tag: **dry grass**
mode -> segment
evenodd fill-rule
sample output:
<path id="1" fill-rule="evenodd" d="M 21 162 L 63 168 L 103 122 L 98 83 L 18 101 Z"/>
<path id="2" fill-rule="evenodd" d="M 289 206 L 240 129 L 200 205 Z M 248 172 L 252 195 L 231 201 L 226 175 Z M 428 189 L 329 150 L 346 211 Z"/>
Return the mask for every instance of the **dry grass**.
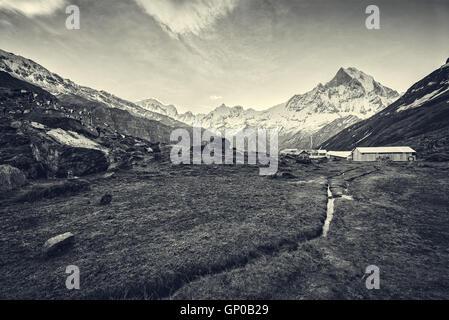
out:
<path id="1" fill-rule="evenodd" d="M 45 199 L 32 205 L 26 204 L 10 205 L 1 209 L 2 264 L 0 297 L 15 298 L 158 298 L 167 297 L 185 284 L 201 276 L 236 268 L 262 257 L 275 255 L 280 251 L 294 250 L 300 242 L 320 235 L 326 207 L 325 178 L 317 183 L 303 184 L 299 179 L 317 178 L 316 174 L 302 172 L 294 173 L 301 178 L 295 180 L 271 179 L 259 176 L 257 168 L 240 166 L 200 167 L 180 166 L 157 168 L 153 171 L 119 173 L 116 178 L 91 180 L 91 191 L 84 191 L 70 198 Z M 56 259 L 43 260 L 35 254 L 49 237 L 69 231 L 76 235 L 75 249 Z M 82 289 L 76 292 L 65 290 L 65 267 L 71 264 L 80 266 Z M 112 203 L 105 207 L 97 205 L 99 200 L 105 192 L 113 195 Z"/>
<path id="2" fill-rule="evenodd" d="M 258 176 L 258 168 L 239 166 L 162 166 L 119 173 L 110 178 L 91 178 L 89 191 L 83 191 L 69 198 L 63 196 L 30 204 L 8 204 L 0 209 L 1 261 L 0 298 L 82 299 L 86 298 L 141 299 L 171 298 L 176 299 L 334 299 L 448 298 L 448 224 L 447 205 L 449 186 L 445 164 L 388 165 L 384 166 L 340 162 L 309 166 L 287 163 L 280 170 L 292 173 L 297 179 L 272 179 Z M 336 199 L 334 218 L 327 238 L 319 237 L 325 217 L 327 179 L 334 176 L 345 181 L 345 193 L 354 197 L 353 201 L 342 198 Z M 75 234 L 76 243 L 73 249 L 61 257 L 44 261 L 37 253 L 48 238 L 69 231 Z M 381 268 L 381 291 L 368 291 L 363 283 L 364 269 L 373 263 Z M 71 264 L 79 266 L 81 271 L 81 291 L 65 290 L 65 267 Z M 107 206 L 97 205 L 105 192 L 113 195 L 112 203 Z"/>
<path id="3" fill-rule="evenodd" d="M 335 211 L 328 238 L 316 239 L 305 243 L 296 251 L 282 253 L 269 259 L 260 259 L 230 272 L 204 277 L 182 288 L 172 297 L 178 299 L 236 298 L 243 299 L 261 298 L 266 299 L 447 299 L 449 295 L 449 252 L 447 248 L 449 240 L 448 192 L 447 167 L 437 166 L 413 166 L 393 164 L 367 175 L 363 175 L 363 171 L 371 171 L 370 165 L 358 166 L 341 177 L 350 183 L 346 193 L 355 197 L 354 201 L 341 198 L 335 200 Z M 365 288 L 364 269 L 373 263 L 381 269 L 381 289 L 372 291 Z M 327 170 L 331 176 L 335 174 L 334 167 L 328 166 Z M 337 171 L 347 171 L 352 165 L 345 165 Z"/>

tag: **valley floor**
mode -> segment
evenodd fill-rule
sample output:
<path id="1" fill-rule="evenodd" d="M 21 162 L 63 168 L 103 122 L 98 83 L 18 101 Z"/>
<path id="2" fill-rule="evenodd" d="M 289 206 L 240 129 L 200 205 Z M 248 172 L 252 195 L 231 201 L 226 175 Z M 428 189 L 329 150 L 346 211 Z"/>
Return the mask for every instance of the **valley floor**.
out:
<path id="1" fill-rule="evenodd" d="M 51 199 L 31 199 L 26 203 L 15 201 L 35 185 L 19 192 L 0 196 L 0 298 L 51 299 L 375 299 L 449 299 L 449 196 L 448 164 L 415 163 L 411 164 L 365 164 L 334 162 L 308 166 L 286 161 L 280 169 L 294 176 L 274 179 L 258 176 L 258 168 L 246 166 L 176 166 L 156 162 L 146 167 L 86 179 L 91 188 Z M 75 235 L 75 246 L 62 255 L 45 259 L 41 253 L 42 245 L 48 238 L 70 231 Z M 335 199 L 334 214 L 327 237 L 323 237 L 322 230 L 326 217 L 328 183 L 334 195 L 344 195 Z M 365 286 L 365 267 L 376 264 L 380 269 L 380 290 L 367 290 Z M 67 265 L 80 267 L 81 289 L 69 291 L 65 286 Z M 111 204 L 102 207 L 98 202 L 106 192 L 114 196 Z M 39 184 L 61 183 L 45 181 Z"/>

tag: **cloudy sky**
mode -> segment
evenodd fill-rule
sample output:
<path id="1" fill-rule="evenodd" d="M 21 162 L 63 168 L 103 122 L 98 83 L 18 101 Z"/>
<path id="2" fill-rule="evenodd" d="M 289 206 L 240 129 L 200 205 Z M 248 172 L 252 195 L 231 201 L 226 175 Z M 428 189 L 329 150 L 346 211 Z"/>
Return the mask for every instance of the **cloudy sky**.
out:
<path id="1" fill-rule="evenodd" d="M 165 103 L 174 104 L 182 111 L 206 112 L 223 103 L 261 109 L 284 102 L 294 94 L 306 92 L 321 82 L 328 82 L 341 66 L 352 66 L 372 75 L 383 84 L 402 92 L 412 84 L 445 62 L 449 55 L 449 1 L 445 0 L 369 0 L 168 0 L 0 0 L 0 48 L 29 58 L 64 77 L 83 85 L 108 91 L 121 97 L 133 101 L 154 97 Z M 81 29 L 69 31 L 65 27 L 65 7 L 70 4 L 79 5 L 81 13 Z M 365 26 L 365 9 L 370 4 L 377 4 L 381 13 L 381 30 L 367 30 Z"/>

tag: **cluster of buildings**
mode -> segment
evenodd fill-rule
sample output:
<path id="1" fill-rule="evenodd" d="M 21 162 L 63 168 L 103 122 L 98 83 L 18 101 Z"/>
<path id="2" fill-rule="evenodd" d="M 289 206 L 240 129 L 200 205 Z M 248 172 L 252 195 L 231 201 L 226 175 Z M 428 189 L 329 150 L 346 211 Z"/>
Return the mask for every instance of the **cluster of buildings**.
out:
<path id="1" fill-rule="evenodd" d="M 300 158 L 317 159 L 321 159 L 325 158 L 332 159 L 348 160 L 360 162 L 389 160 L 390 161 L 416 161 L 416 151 L 409 147 L 392 146 L 394 147 L 358 147 L 351 151 L 338 151 L 316 150 L 285 149 L 280 152 L 281 155 L 292 155 Z"/>

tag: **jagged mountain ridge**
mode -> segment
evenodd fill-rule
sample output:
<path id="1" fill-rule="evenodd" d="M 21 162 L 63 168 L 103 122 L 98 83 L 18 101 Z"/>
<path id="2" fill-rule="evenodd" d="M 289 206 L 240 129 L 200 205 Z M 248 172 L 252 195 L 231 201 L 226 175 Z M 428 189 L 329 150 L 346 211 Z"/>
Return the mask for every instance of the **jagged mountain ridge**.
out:
<path id="1" fill-rule="evenodd" d="M 68 95 L 78 96 L 90 101 L 99 102 L 113 108 L 125 110 L 134 115 L 152 120 L 158 121 L 166 125 L 173 127 L 179 127 L 184 125 L 168 116 L 155 112 L 150 111 L 138 106 L 135 104 L 115 96 L 107 92 L 97 90 L 87 87 L 79 85 L 68 79 L 64 79 L 58 75 L 51 72 L 39 64 L 29 59 L 4 51 L 0 49 L 0 71 L 4 71 L 17 78 L 35 85 L 47 91 L 57 97 Z"/>
<path id="2" fill-rule="evenodd" d="M 91 101 L 79 96 L 63 94 L 57 97 L 48 92 L 40 87 L 14 77 L 8 73 L 0 71 L 0 110 L 3 116 L 19 115 L 25 117 L 55 116 L 61 118 L 66 118 L 73 119 L 80 122 L 87 127 L 91 127 L 93 130 L 108 131 L 119 134 L 132 136 L 154 142 L 169 142 L 169 138 L 172 128 L 158 121 L 136 116 L 125 110 L 110 107 L 103 103 L 95 101 Z"/>
<path id="3" fill-rule="evenodd" d="M 165 105 L 156 99 L 152 98 L 144 100 L 135 103 L 137 105 L 149 111 L 154 112 L 174 118 L 178 116 L 178 112 L 175 106 L 171 105 Z"/>
<path id="4" fill-rule="evenodd" d="M 339 150 L 350 150 L 358 146 L 410 145 L 422 155 L 438 152 L 449 152 L 449 59 L 447 63 L 410 87 L 402 97 L 382 111 L 372 117 L 347 128 L 321 145 L 324 148 Z"/>
<path id="5" fill-rule="evenodd" d="M 170 113 L 175 119 L 188 124 L 200 123 L 205 129 L 236 129 L 240 130 L 250 128 L 278 128 L 280 135 L 280 144 L 282 148 L 290 148 L 294 147 L 303 148 L 310 147 L 311 141 L 316 145 L 320 144 L 347 127 L 371 116 L 383 109 L 399 97 L 397 92 L 380 84 L 372 77 L 354 68 L 340 68 L 334 78 L 324 85 L 320 83 L 312 90 L 304 94 L 295 95 L 289 101 L 259 112 L 252 109 L 245 109 L 241 106 L 229 107 L 224 104 L 207 114 L 194 114 L 190 112 L 179 114 L 174 106 L 165 106 L 159 102 L 155 103 L 153 98 L 150 103 L 140 102 L 136 104 L 154 111 L 171 109 Z"/>

